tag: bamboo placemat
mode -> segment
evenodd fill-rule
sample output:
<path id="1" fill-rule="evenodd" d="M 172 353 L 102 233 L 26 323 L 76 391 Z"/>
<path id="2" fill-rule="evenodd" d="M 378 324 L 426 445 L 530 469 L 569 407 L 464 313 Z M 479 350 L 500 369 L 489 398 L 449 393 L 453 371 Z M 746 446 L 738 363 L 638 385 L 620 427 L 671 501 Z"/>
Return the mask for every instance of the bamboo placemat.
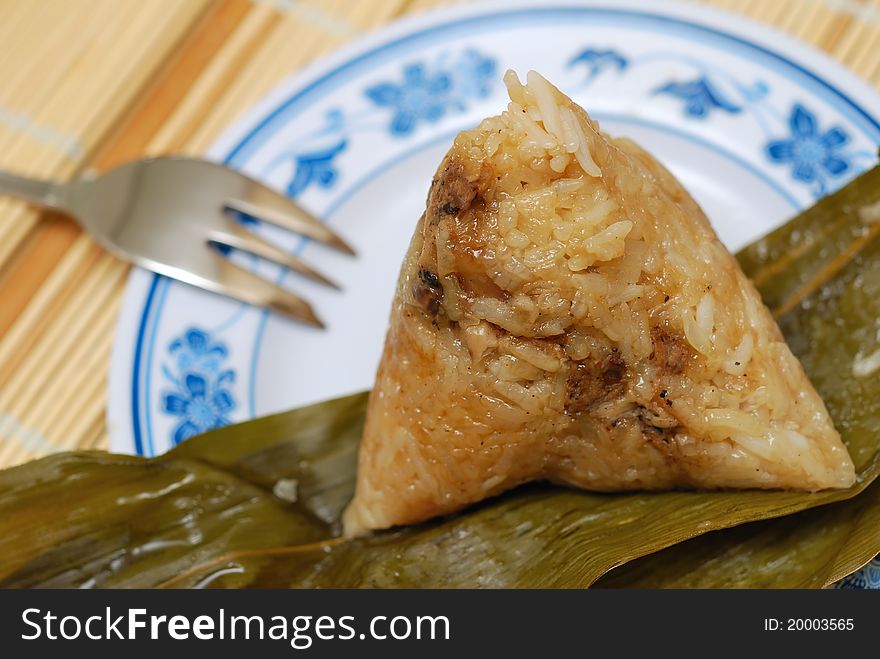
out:
<path id="1" fill-rule="evenodd" d="M 63 179 L 90 169 L 102 170 L 144 154 L 203 152 L 222 131 L 280 81 L 310 61 L 358 35 L 402 15 L 455 3 L 459 0 L 0 0 L 0 167 L 30 175 Z M 57 450 L 106 447 L 105 405 L 110 346 L 129 267 L 102 251 L 68 219 L 35 211 L 16 201 L 0 196 L 0 468 Z M 769 23 L 825 51 L 880 88 L 880 0 L 702 0 Z"/>

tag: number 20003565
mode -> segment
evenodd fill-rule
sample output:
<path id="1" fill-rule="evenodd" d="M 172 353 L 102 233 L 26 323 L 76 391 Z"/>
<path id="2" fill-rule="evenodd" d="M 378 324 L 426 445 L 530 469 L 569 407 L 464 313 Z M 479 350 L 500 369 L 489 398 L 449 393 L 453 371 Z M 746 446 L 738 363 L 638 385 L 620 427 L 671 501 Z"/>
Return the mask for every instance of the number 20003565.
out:
<path id="1" fill-rule="evenodd" d="M 854 618 L 790 618 L 786 619 L 768 618 L 764 618 L 764 630 L 769 631 L 775 631 L 779 630 L 788 631 L 850 631 L 854 629 Z"/>

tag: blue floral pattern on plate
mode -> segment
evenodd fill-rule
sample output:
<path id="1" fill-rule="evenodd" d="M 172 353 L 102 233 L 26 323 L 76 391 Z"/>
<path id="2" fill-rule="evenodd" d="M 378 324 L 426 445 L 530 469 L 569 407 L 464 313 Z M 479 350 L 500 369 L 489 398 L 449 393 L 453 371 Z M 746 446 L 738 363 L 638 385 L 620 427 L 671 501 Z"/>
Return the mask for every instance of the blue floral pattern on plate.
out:
<path id="1" fill-rule="evenodd" d="M 389 129 L 391 134 L 398 137 L 408 135 L 416 129 L 420 121 L 435 123 L 451 111 L 463 111 L 469 99 L 487 97 L 491 89 L 491 82 L 496 72 L 496 64 L 494 59 L 487 57 L 472 49 L 467 49 L 451 65 L 441 62 L 432 67 L 422 61 L 404 65 L 401 82 L 384 82 L 368 87 L 365 91 L 366 96 L 377 106 L 392 109 L 393 113 Z"/>
<path id="2" fill-rule="evenodd" d="M 327 148 L 311 152 L 300 154 L 295 157 L 296 166 L 293 177 L 287 187 L 287 194 L 291 197 L 295 198 L 312 183 L 316 182 L 321 188 L 329 188 L 335 183 L 338 173 L 332 162 L 347 146 L 347 139 L 342 139 L 337 143 Z"/>
<path id="3" fill-rule="evenodd" d="M 236 401 L 229 387 L 235 380 L 235 372 L 231 369 L 224 369 L 223 364 L 229 355 L 226 345 L 213 339 L 209 333 L 198 328 L 191 327 L 180 337 L 173 340 L 168 349 L 170 356 L 174 357 L 174 369 L 163 364 L 163 373 L 173 388 L 163 391 L 161 399 L 162 411 L 179 419 L 170 436 L 175 445 L 195 435 L 230 423 L 229 415 L 236 407 Z"/>
<path id="4" fill-rule="evenodd" d="M 643 69 L 660 64 L 686 68 L 693 71 L 693 77 L 669 80 L 654 86 L 648 94 L 667 96 L 682 102 L 682 114 L 686 119 L 706 120 L 716 112 L 742 116 L 756 122 L 766 137 L 765 156 L 774 164 L 791 166 L 793 180 L 808 187 L 815 198 L 823 196 L 850 176 L 863 170 L 875 161 L 874 154 L 864 151 L 847 152 L 843 149 L 852 141 L 847 132 L 837 125 L 823 131 L 814 112 L 798 102 L 786 113 L 774 103 L 770 86 L 762 80 L 744 81 L 729 72 L 683 54 L 663 52 L 649 53 L 633 57 L 619 51 L 588 47 L 580 50 L 568 60 L 568 68 L 584 62 L 588 67 L 588 75 L 582 84 L 589 87 L 605 70 L 614 69 L 621 75 L 635 69 Z M 788 130 L 788 137 L 779 138 L 779 130 Z"/>
<path id="5" fill-rule="evenodd" d="M 726 99 L 724 95 L 717 89 L 709 79 L 704 76 L 694 80 L 683 82 L 670 81 L 656 88 L 653 94 L 665 94 L 685 100 L 684 114 L 693 118 L 705 118 L 712 109 L 720 109 L 732 114 L 739 113 L 742 108 Z"/>
<path id="6" fill-rule="evenodd" d="M 451 77 L 445 71 L 429 72 L 423 63 L 409 64 L 403 69 L 403 81 L 399 84 L 387 82 L 368 88 L 365 93 L 377 105 L 392 108 L 394 112 L 390 126 L 390 133 L 401 136 L 409 135 L 415 128 L 420 119 L 433 123 L 444 116 L 451 99 L 449 93 L 452 87 Z"/>
<path id="7" fill-rule="evenodd" d="M 585 64 L 588 69 L 588 74 L 587 81 L 590 81 L 604 71 L 608 69 L 615 69 L 620 73 L 629 65 L 629 60 L 618 51 L 613 49 L 605 49 L 587 48 L 578 53 L 569 60 L 568 66 L 571 67 L 581 64 Z"/>
<path id="8" fill-rule="evenodd" d="M 793 106 L 788 121 L 790 136 L 782 139 L 773 140 L 766 145 L 766 152 L 771 161 L 779 164 L 791 166 L 793 178 L 801 182 L 814 185 L 817 196 L 827 192 L 829 179 L 840 177 L 850 169 L 850 155 L 841 149 L 851 140 L 847 132 L 836 125 L 825 131 L 820 130 L 815 115 L 802 104 L 798 103 Z"/>
<path id="9" fill-rule="evenodd" d="M 325 113 L 323 126 L 311 130 L 293 142 L 269 165 L 268 171 L 279 166 L 292 167 L 292 172 L 285 187 L 288 196 L 297 197 L 314 188 L 330 191 L 341 179 L 337 161 L 348 149 L 354 136 L 381 131 L 395 138 L 406 138 L 415 133 L 421 124 L 435 124 L 455 113 L 467 111 L 474 100 L 489 98 L 499 77 L 496 60 L 473 48 L 468 48 L 456 53 L 445 52 L 432 61 L 418 60 L 405 63 L 400 70 L 398 80 L 375 83 L 363 89 L 363 96 L 368 102 L 367 107 L 332 107 Z M 387 117 L 390 110 L 390 122 Z"/>

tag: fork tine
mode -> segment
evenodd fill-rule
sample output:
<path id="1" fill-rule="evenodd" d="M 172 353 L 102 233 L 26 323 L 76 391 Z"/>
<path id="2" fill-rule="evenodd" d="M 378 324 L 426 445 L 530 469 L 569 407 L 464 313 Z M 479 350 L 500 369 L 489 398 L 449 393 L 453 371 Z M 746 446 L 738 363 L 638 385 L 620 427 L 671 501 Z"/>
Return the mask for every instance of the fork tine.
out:
<path id="1" fill-rule="evenodd" d="M 207 238 L 208 242 L 223 245 L 253 254 L 261 258 L 271 261 L 340 291 L 340 286 L 297 256 L 287 253 L 241 225 L 230 222 L 230 228 L 226 231 L 212 231 Z"/>
<path id="2" fill-rule="evenodd" d="M 225 203 L 226 208 L 254 217 L 308 237 L 351 255 L 355 255 L 355 251 L 341 238 L 316 217 L 290 199 L 266 186 L 255 182 L 247 199 L 229 198 Z"/>
<path id="3" fill-rule="evenodd" d="M 309 303 L 295 294 L 232 262 L 219 254 L 214 255 L 219 261 L 219 281 L 215 282 L 211 281 L 193 282 L 195 285 L 255 306 L 266 307 L 284 314 L 311 326 L 324 329 L 325 325 L 316 314 Z"/>

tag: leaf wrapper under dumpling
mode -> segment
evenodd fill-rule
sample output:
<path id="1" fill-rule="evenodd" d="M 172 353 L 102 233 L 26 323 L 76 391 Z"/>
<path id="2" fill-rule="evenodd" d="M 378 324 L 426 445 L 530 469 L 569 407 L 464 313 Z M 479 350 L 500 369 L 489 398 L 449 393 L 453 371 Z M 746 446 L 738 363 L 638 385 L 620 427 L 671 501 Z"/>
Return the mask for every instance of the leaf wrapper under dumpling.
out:
<path id="1" fill-rule="evenodd" d="M 877 226 L 861 223 L 857 208 L 880 199 L 880 169 L 875 169 L 740 255 L 741 262 L 779 318 L 780 326 L 828 407 L 855 462 L 859 479 L 849 490 L 810 494 L 766 491 L 641 493 L 605 495 L 540 485 L 524 487 L 446 519 L 346 542 L 338 539 L 338 516 L 351 494 L 366 397 L 357 395 L 221 429 L 190 440 L 166 455 L 152 460 L 94 453 L 60 454 L 0 473 L 0 587 L 79 586 L 116 587 L 184 586 L 346 587 L 585 587 L 616 566 L 677 544 L 607 577 L 607 585 L 822 586 L 858 568 L 879 550 L 877 486 L 862 494 L 880 471 L 880 377 L 856 377 L 852 370 L 876 349 L 876 323 L 880 313 L 880 243 Z M 765 521 L 718 533 L 707 533 L 757 520 Z M 658 568 L 669 571 L 666 579 L 657 579 Z"/>

